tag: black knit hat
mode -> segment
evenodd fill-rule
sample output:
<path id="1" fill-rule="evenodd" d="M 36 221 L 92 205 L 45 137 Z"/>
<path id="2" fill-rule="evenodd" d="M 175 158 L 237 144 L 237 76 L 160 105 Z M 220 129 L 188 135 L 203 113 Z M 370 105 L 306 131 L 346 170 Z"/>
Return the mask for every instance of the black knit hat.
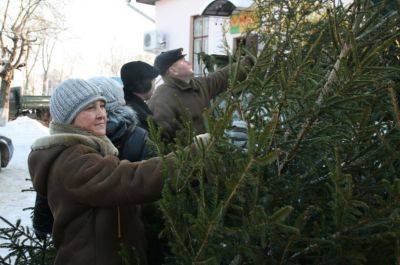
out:
<path id="1" fill-rule="evenodd" d="M 140 61 L 135 61 L 124 64 L 121 68 L 120 73 L 122 82 L 124 86 L 124 90 L 125 96 L 133 92 L 140 93 L 144 93 L 148 92 L 151 88 L 151 81 L 159 75 L 158 71 L 152 66 L 144 62 Z"/>
<path id="2" fill-rule="evenodd" d="M 158 70 L 161 75 L 165 75 L 165 74 L 170 66 L 172 65 L 177 61 L 185 57 L 185 54 L 182 54 L 183 49 L 179 47 L 179 49 L 170 50 L 170 51 L 163 52 L 160 54 L 155 58 L 154 67 Z"/>

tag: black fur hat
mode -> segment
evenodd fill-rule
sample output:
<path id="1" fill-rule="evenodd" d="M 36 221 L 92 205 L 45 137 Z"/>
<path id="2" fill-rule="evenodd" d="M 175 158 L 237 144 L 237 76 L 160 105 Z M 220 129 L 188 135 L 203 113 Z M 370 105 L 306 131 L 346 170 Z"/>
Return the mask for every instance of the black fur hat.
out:
<path id="1" fill-rule="evenodd" d="M 185 57 L 185 54 L 182 54 L 183 50 L 184 49 L 180 48 L 178 49 L 171 50 L 169 51 L 163 52 L 160 54 L 155 58 L 154 67 L 158 70 L 161 75 L 165 75 L 169 67 L 177 61 Z"/>
<path id="2" fill-rule="evenodd" d="M 120 72 L 122 83 L 123 83 L 125 96 L 127 96 L 133 92 L 140 93 L 144 93 L 148 92 L 151 88 L 151 81 L 159 75 L 158 71 L 152 66 L 144 62 L 140 61 L 134 61 L 124 64 L 121 68 Z"/>

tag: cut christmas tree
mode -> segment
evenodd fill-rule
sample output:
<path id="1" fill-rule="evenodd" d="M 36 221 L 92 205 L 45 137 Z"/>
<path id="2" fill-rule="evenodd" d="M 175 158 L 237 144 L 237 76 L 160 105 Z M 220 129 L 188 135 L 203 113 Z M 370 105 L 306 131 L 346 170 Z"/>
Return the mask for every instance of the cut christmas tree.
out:
<path id="1" fill-rule="evenodd" d="M 400 264 L 400 114 L 399 109 L 400 77 L 400 27 L 399 4 L 394 1 L 358 1 L 346 6 L 337 1 L 256 0 L 254 7 L 254 27 L 248 32 L 259 36 L 259 55 L 252 54 L 256 62 L 245 81 L 237 82 L 232 71 L 230 89 L 218 100 L 205 115 L 211 140 L 201 148 L 195 157 L 188 155 L 184 146 L 190 143 L 193 133 L 189 124 L 185 133 L 173 147 L 179 159 L 177 175 L 167 181 L 160 204 L 166 226 L 161 235 L 168 238 L 170 249 L 165 260 L 166 264 Z M 232 127 L 232 118 L 236 114 L 247 124 L 248 140 L 246 148 L 237 148 L 224 133 Z M 223 110 L 219 104 L 222 99 L 225 103 Z M 159 150 L 165 150 L 159 141 Z"/>

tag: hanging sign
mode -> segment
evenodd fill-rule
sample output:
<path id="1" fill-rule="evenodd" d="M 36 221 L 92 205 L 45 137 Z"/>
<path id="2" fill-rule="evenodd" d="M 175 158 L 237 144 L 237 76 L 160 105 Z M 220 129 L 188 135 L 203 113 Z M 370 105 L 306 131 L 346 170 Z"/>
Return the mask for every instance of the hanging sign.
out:
<path id="1" fill-rule="evenodd" d="M 253 15 L 254 15 L 252 11 L 242 11 L 242 12 L 232 15 L 230 19 L 230 33 L 232 34 L 236 34 L 245 32 L 248 27 L 254 23 Z"/>

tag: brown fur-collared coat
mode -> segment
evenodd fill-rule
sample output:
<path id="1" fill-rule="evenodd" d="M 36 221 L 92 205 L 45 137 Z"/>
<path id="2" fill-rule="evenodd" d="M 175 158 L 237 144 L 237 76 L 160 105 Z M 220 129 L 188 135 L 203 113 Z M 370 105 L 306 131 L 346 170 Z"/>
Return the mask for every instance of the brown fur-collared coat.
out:
<path id="1" fill-rule="evenodd" d="M 55 264 L 91 265 L 122 264 L 119 252 L 122 246 L 130 251 L 132 256 L 139 259 L 141 264 L 146 264 L 145 248 L 146 244 L 143 225 L 140 219 L 140 209 L 138 205 L 154 201 L 160 197 L 163 184 L 162 170 L 163 166 L 162 159 L 157 157 L 139 162 L 120 161 L 116 156 L 117 150 L 106 137 L 98 137 L 79 129 L 72 128 L 72 126 L 51 124 L 51 135 L 37 140 L 34 144 L 28 160 L 31 177 L 35 190 L 41 195 L 47 197 L 50 208 L 54 218 L 53 233 L 53 238 L 57 251 Z M 167 163 L 172 162 L 172 156 L 166 156 Z"/>

